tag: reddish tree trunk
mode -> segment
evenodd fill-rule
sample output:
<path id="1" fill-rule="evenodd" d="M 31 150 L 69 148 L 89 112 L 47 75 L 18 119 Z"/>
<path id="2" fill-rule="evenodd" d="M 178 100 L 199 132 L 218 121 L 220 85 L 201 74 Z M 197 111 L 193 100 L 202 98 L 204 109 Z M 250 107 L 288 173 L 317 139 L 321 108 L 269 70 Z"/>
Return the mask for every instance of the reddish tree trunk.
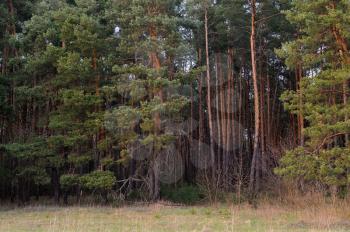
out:
<path id="1" fill-rule="evenodd" d="M 253 155 L 251 167 L 250 178 L 250 183 L 249 187 L 251 192 L 254 193 L 259 189 L 260 181 L 261 157 L 261 152 L 259 144 L 260 136 L 260 111 L 259 92 L 257 72 L 256 59 L 256 30 L 255 26 L 256 18 L 256 0 L 251 0 L 251 33 L 250 40 L 251 54 L 252 76 L 253 81 L 254 103 L 254 134 L 253 151 Z"/>

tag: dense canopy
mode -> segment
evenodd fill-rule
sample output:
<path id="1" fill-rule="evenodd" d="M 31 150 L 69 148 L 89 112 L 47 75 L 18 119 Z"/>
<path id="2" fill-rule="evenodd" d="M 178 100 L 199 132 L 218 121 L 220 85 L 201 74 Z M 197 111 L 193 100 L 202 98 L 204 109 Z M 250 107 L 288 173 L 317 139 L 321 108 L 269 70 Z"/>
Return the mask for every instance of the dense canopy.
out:
<path id="1" fill-rule="evenodd" d="M 0 198 L 26 204 L 34 197 L 48 196 L 58 202 L 80 201 L 81 196 L 102 196 L 103 200 L 149 200 L 168 199 L 188 203 L 204 198 L 211 201 L 217 201 L 223 193 L 233 193 L 239 200 L 245 196 L 252 198 L 263 192 L 276 190 L 284 180 L 292 180 L 300 186 L 312 186 L 322 191 L 343 196 L 347 194 L 350 181 L 350 104 L 348 100 L 350 72 L 350 1 L 344 0 L 90 0 L 3 0 L 0 4 Z"/>

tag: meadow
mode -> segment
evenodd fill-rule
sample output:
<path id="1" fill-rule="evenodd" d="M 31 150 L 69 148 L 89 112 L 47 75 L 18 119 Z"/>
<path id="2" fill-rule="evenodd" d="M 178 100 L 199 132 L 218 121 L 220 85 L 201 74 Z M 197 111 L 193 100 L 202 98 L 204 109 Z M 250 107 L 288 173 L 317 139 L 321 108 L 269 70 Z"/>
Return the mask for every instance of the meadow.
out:
<path id="1" fill-rule="evenodd" d="M 176 206 L 161 202 L 153 204 L 137 204 L 119 207 L 95 206 L 76 206 L 68 207 L 46 206 L 29 206 L 21 208 L 14 208 L 10 206 L 1 206 L 0 211 L 0 232 L 9 232 L 31 231 L 36 232 L 87 232 L 91 231 L 112 232 L 159 232 L 196 231 L 200 232 L 221 231 L 288 231 L 350 231 L 350 210 L 347 203 L 342 202 L 331 204 L 318 204 L 305 202 L 299 205 L 289 205 L 264 203 L 255 208 L 247 204 L 229 206 L 224 204 L 209 206 Z"/>

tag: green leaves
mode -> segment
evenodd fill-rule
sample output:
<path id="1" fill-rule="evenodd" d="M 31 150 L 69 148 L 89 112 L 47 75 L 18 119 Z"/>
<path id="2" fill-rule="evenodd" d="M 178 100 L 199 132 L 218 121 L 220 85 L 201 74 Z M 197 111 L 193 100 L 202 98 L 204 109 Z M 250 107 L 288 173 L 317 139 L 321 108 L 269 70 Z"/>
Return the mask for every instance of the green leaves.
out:
<path id="1" fill-rule="evenodd" d="M 300 178 L 315 181 L 330 186 L 343 186 L 348 185 L 349 155 L 349 144 L 345 135 L 349 133 L 349 104 L 347 99 L 349 91 L 349 65 L 344 57 L 350 54 L 344 54 L 341 40 L 346 44 L 350 37 L 347 33 L 341 32 L 350 25 L 349 17 L 344 18 L 345 10 L 350 7 L 350 2 L 320 0 L 310 1 L 294 0 L 292 9 L 286 13 L 289 20 L 299 27 L 300 33 L 295 41 L 285 44 L 278 52 L 280 56 L 286 59 L 289 67 L 294 68 L 301 64 L 304 76 L 300 83 L 299 91 L 286 91 L 282 96 L 286 109 L 305 118 L 305 126 L 306 146 L 288 151 L 281 160 L 281 166 L 275 170 L 280 175 L 296 179 Z"/>
<path id="2" fill-rule="evenodd" d="M 80 183 L 79 176 L 74 174 L 65 174 L 60 177 L 60 182 L 62 189 L 66 191 L 74 187 L 77 187 Z"/>
<path id="3" fill-rule="evenodd" d="M 108 171 L 95 171 L 93 172 L 85 175 L 81 177 L 80 176 L 80 181 L 83 187 L 88 189 L 91 190 L 111 190 L 116 183 L 116 178 L 112 172 Z"/>
<path id="4" fill-rule="evenodd" d="M 275 169 L 275 173 L 281 176 L 291 179 L 297 179 L 302 178 L 305 180 L 314 180 L 318 178 L 319 163 L 316 156 L 308 155 L 304 148 L 300 147 L 288 152 L 280 159 L 279 167 Z"/>
<path id="5" fill-rule="evenodd" d="M 35 185 L 40 186 L 48 185 L 50 182 L 50 177 L 47 171 L 46 167 L 53 165 L 51 160 L 55 155 L 50 148 L 48 148 L 46 141 L 42 138 L 35 138 L 25 143 L 17 143 L 7 144 L 3 146 L 4 151 L 7 156 L 13 160 L 16 160 L 17 164 L 15 168 L 8 173 L 9 177 L 15 180 L 18 180 L 18 178 L 28 181 L 32 181 Z"/>
<path id="6" fill-rule="evenodd" d="M 58 60 L 58 64 L 57 69 L 59 75 L 57 77 L 53 82 L 59 87 L 67 87 L 70 85 L 81 85 L 85 83 L 88 83 L 89 79 L 87 78 L 92 77 L 91 72 L 92 74 L 91 59 L 89 58 L 81 58 L 80 53 L 72 52 L 62 57 Z"/>
<path id="7" fill-rule="evenodd" d="M 348 177 L 349 175 L 348 171 L 350 167 L 350 150 L 337 147 L 327 150 L 323 150 L 318 153 L 311 153 L 303 148 L 298 148 L 285 154 L 280 161 L 280 166 L 275 169 L 275 173 L 282 176 L 293 179 L 299 179 L 301 178 L 307 181 L 318 181 L 324 184 L 332 186 L 342 186 L 350 184 Z"/>
<path id="8" fill-rule="evenodd" d="M 72 153 L 68 157 L 68 162 L 72 164 L 75 167 L 82 167 L 88 164 L 92 159 L 92 155 L 90 154 L 81 155 Z"/>
<path id="9" fill-rule="evenodd" d="M 61 187 L 66 191 L 70 190 L 73 188 L 80 186 L 87 190 L 96 191 L 108 191 L 112 189 L 116 183 L 116 178 L 112 172 L 108 171 L 95 171 L 88 174 L 81 176 L 74 174 L 66 174 L 61 176 L 60 179 Z"/>

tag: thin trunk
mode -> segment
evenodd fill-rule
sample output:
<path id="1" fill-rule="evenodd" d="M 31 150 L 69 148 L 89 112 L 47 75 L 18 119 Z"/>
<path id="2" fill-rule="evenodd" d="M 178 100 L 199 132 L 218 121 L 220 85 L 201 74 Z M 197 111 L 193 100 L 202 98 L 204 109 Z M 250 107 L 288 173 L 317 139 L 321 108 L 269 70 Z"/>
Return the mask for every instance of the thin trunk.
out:
<path id="1" fill-rule="evenodd" d="M 11 20 L 14 20 L 14 12 L 15 14 L 14 10 L 13 1 L 11 0 L 7 0 L 7 2 L 8 12 L 11 17 Z M 14 23 L 10 23 L 9 25 L 8 23 L 8 31 L 11 35 L 15 35 L 16 34 L 16 30 L 15 25 Z"/>
<path id="2" fill-rule="evenodd" d="M 92 139 L 94 154 L 94 161 L 95 169 L 100 168 L 98 169 L 102 169 L 102 166 L 99 167 L 100 163 L 100 154 L 97 147 L 100 139 L 100 134 L 102 134 L 101 128 L 98 133 L 94 134 Z M 100 96 L 99 84 L 100 80 L 100 76 L 97 69 L 97 55 L 96 48 L 94 48 L 92 54 L 92 67 L 95 74 L 95 94 L 96 96 Z M 97 113 L 100 109 L 100 105 L 96 105 L 95 110 Z"/>
<path id="3" fill-rule="evenodd" d="M 227 133 L 226 128 L 227 120 L 226 113 L 227 109 L 225 106 L 225 91 L 224 76 L 222 66 L 221 58 L 221 54 L 219 54 L 219 61 L 218 65 L 219 69 L 218 68 L 219 76 L 218 74 L 219 80 L 220 91 L 219 94 L 220 99 L 219 102 L 220 119 L 221 133 L 220 138 L 221 136 L 222 150 L 221 148 L 223 157 L 224 156 L 227 150 L 227 139 L 226 137 Z M 227 166 L 227 164 L 224 164 L 224 166 Z"/>
<path id="4" fill-rule="evenodd" d="M 222 135 L 221 137 L 222 131 L 221 123 L 220 110 L 220 100 L 221 102 L 220 95 L 220 90 L 221 88 L 219 80 L 220 79 L 219 74 L 220 76 L 220 68 L 219 53 L 215 53 L 215 67 L 216 71 L 215 82 L 215 103 L 216 115 L 216 136 L 215 134 L 217 141 L 216 139 L 217 145 L 217 157 L 219 157 L 218 160 L 220 160 L 220 156 L 223 143 L 222 142 Z M 218 168 L 219 171 L 221 166 L 220 162 L 217 162 Z"/>
<path id="5" fill-rule="evenodd" d="M 201 72 L 199 77 L 198 88 L 198 102 L 199 120 L 199 129 L 198 142 L 199 140 L 198 147 L 198 157 L 202 156 L 201 155 L 202 144 L 204 139 L 204 115 L 202 103 L 203 98 L 202 100 L 203 95 L 202 91 L 203 85 L 203 79 L 202 77 L 203 73 Z M 198 65 L 201 66 L 202 66 L 202 52 L 201 48 L 199 48 L 198 53 Z"/>
<path id="6" fill-rule="evenodd" d="M 265 141 L 269 144 L 267 145 L 271 145 L 271 101 L 271 92 L 270 79 L 269 74 L 267 69 L 267 141 Z"/>
<path id="7" fill-rule="evenodd" d="M 54 193 L 53 191 L 54 198 L 56 203 L 58 204 L 60 199 L 60 185 L 59 178 L 60 180 L 59 172 L 57 168 L 52 168 L 52 183 L 53 189 Z"/>
<path id="8" fill-rule="evenodd" d="M 10 70 L 8 70 L 8 62 L 10 58 L 11 54 L 15 57 L 18 57 L 17 47 L 11 47 L 7 40 L 4 45 L 2 57 L 1 72 L 2 74 L 6 74 L 10 72 Z M 6 2 L 7 6 L 7 10 L 10 17 L 10 18 L 6 25 L 5 34 L 8 34 L 14 36 L 16 35 L 15 14 L 15 11 L 12 0 L 7 0 Z M 15 82 L 15 78 L 12 78 L 11 83 L 11 85 L 8 98 L 8 104 L 13 107 L 12 108 L 13 112 L 16 112 L 15 95 L 15 91 L 14 91 L 16 83 Z M 9 133 L 9 140 L 13 138 L 16 134 L 16 122 L 10 122 L 8 127 Z M 11 71 L 15 72 L 15 67 Z"/>
<path id="9" fill-rule="evenodd" d="M 278 93 L 277 95 L 278 86 L 276 83 L 275 86 L 273 94 L 272 111 L 271 120 L 272 122 L 276 122 L 277 118 L 277 114 L 278 116 L 280 112 L 279 109 L 280 104 L 277 103 L 279 95 L 278 97 Z M 277 130 L 276 126 L 273 126 L 272 129 L 271 134 L 272 132 L 273 143 L 276 144 L 278 143 L 277 138 Z M 276 105 L 278 104 L 277 108 L 279 108 L 276 111 Z M 275 79 L 275 83 L 279 80 Z"/>
<path id="10" fill-rule="evenodd" d="M 302 79 L 302 67 L 299 63 L 297 66 L 296 74 L 297 72 L 297 89 L 299 93 L 299 104 L 298 123 L 298 128 L 299 140 L 299 144 L 300 146 L 304 146 L 304 120 L 302 107 L 303 105 L 303 91 L 301 83 Z"/>
<path id="11" fill-rule="evenodd" d="M 209 51 L 208 30 L 208 10 L 206 5 L 205 10 L 205 37 L 206 57 L 206 64 L 207 84 L 207 105 L 209 126 L 210 142 L 210 153 L 211 157 L 212 173 L 212 180 L 215 180 L 215 155 L 214 151 L 213 130 L 213 125 L 211 105 L 211 79 L 210 72 Z"/>
<path id="12" fill-rule="evenodd" d="M 242 134 L 242 94 L 243 90 L 242 85 L 242 76 L 239 76 L 239 98 L 238 107 L 239 111 L 238 118 L 238 136 L 239 154 L 239 158 L 238 177 L 238 183 L 237 185 L 238 197 L 239 204 L 241 200 L 241 192 L 243 181 L 243 146 L 242 141 L 243 143 Z"/>
<path id="13" fill-rule="evenodd" d="M 227 94 L 228 98 L 226 102 L 226 111 L 224 108 L 223 111 L 227 113 L 224 116 L 226 123 L 225 147 L 224 155 L 225 157 L 224 162 L 226 179 L 227 185 L 229 182 L 229 166 L 231 162 L 229 154 L 230 155 L 234 150 L 235 137 L 234 134 L 235 130 L 234 129 L 234 112 L 235 112 L 233 104 L 234 100 L 235 100 L 234 95 L 234 91 L 233 68 L 233 48 L 229 48 L 227 52 L 228 52 L 227 63 L 227 90 L 228 90 Z M 232 114 L 232 118 L 231 120 L 231 116 Z M 228 187 L 230 186 L 225 186 Z"/>
<path id="14" fill-rule="evenodd" d="M 256 30 L 255 26 L 256 16 L 256 0 L 251 0 L 251 33 L 250 40 L 251 54 L 252 76 L 253 81 L 254 101 L 254 123 L 255 127 L 254 130 L 253 155 L 250 176 L 250 182 L 249 186 L 251 193 L 256 193 L 259 188 L 260 182 L 260 174 L 259 172 L 261 159 L 260 154 L 259 139 L 260 141 L 260 112 L 259 93 L 258 82 L 256 62 Z"/>
<path id="15" fill-rule="evenodd" d="M 265 85 L 263 74 L 263 65 L 261 60 L 260 63 L 260 79 L 259 77 L 260 83 L 260 133 L 261 159 L 262 163 L 261 164 L 261 168 L 263 173 L 266 173 L 267 168 L 266 165 L 266 153 L 265 128 L 266 123 L 265 122 L 265 109 L 264 111 L 265 103 L 264 105 L 265 101 L 264 96 L 265 95 L 264 91 Z"/>

